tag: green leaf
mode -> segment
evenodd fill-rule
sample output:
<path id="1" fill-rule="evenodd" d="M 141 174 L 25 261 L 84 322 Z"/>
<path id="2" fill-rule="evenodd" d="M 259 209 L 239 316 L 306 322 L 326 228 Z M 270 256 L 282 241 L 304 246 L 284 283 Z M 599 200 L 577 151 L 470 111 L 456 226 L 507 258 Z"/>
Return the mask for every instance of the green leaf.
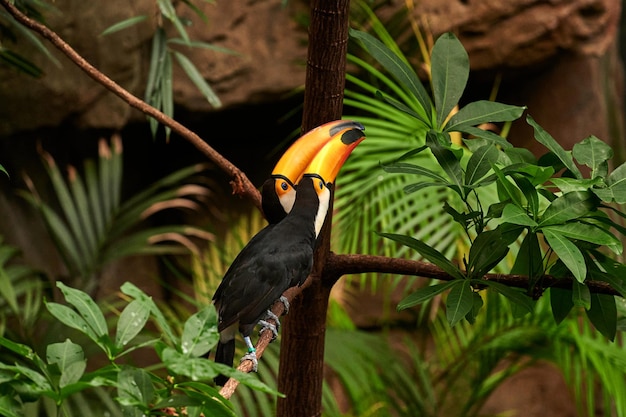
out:
<path id="1" fill-rule="evenodd" d="M 381 165 L 381 166 L 385 172 L 394 173 L 403 173 L 410 174 L 419 175 L 431 178 L 441 182 L 441 183 L 446 184 L 448 181 L 444 177 L 433 171 L 425 167 L 413 164 L 401 162 L 392 162 L 394 163 L 385 164 Z"/>
<path id="2" fill-rule="evenodd" d="M 591 294 L 588 287 L 583 283 L 573 280 L 572 283 L 572 301 L 575 306 L 584 308 L 587 310 L 591 307 Z"/>
<path id="3" fill-rule="evenodd" d="M 518 253 L 513 266 L 511 269 L 511 274 L 526 275 L 531 279 L 531 289 L 533 283 L 543 274 L 544 270 L 542 254 L 538 239 L 537 234 L 529 231 L 524 238 L 519 248 Z"/>
<path id="4" fill-rule="evenodd" d="M 472 155 L 469 160 L 466 168 L 465 179 L 465 184 L 470 186 L 482 178 L 491 170 L 491 166 L 497 162 L 499 156 L 499 152 L 495 146 L 491 144 L 487 144 L 478 148 Z"/>
<path id="5" fill-rule="evenodd" d="M 453 188 L 463 199 L 465 196 L 465 191 L 463 187 L 464 182 L 463 175 L 463 171 L 460 164 L 460 158 L 450 149 L 442 144 L 442 141 L 446 141 L 442 133 L 431 130 L 427 134 L 426 139 L 426 143 L 437 160 L 439 164 L 447 174 L 451 183 L 454 184 Z"/>
<path id="6" fill-rule="evenodd" d="M 142 369 L 126 366 L 119 372 L 117 381 L 118 399 L 123 405 L 133 405 L 139 407 L 140 410 L 144 411 L 149 409 L 154 397 L 154 387 L 151 380 L 150 374 Z"/>
<path id="7" fill-rule="evenodd" d="M 502 237 L 501 229 L 497 229 L 485 231 L 479 234 L 473 241 L 469 251 L 468 272 L 468 277 L 472 279 L 480 279 L 503 259 L 509 251 L 508 244 Z"/>
<path id="8" fill-rule="evenodd" d="M 536 140 L 545 146 L 550 151 L 556 155 L 557 157 L 572 174 L 578 179 L 582 179 L 583 177 L 580 171 L 574 162 L 570 151 L 565 151 L 552 136 L 545 131 L 542 127 L 538 125 L 529 114 L 526 119 L 528 124 L 532 126 L 534 130 Z"/>
<path id="9" fill-rule="evenodd" d="M 592 135 L 580 142 L 575 144 L 572 150 L 573 156 L 577 161 L 591 168 L 591 178 L 602 177 L 603 179 L 606 175 L 607 163 L 605 162 L 613 157 L 613 151 L 611 147 L 601 140 Z"/>
<path id="10" fill-rule="evenodd" d="M 69 287 L 58 280 L 57 287 L 60 289 L 68 303 L 76 308 L 76 310 L 99 338 L 109 334 L 105 318 L 101 310 L 92 298 L 86 293 L 80 290 Z"/>
<path id="11" fill-rule="evenodd" d="M 498 282 L 487 280 L 477 280 L 476 282 L 482 285 L 486 285 L 491 289 L 499 293 L 508 299 L 512 303 L 522 309 L 524 313 L 532 313 L 534 308 L 534 301 L 520 288 L 509 287 L 509 286 Z"/>
<path id="12" fill-rule="evenodd" d="M 118 349 L 120 349 L 132 340 L 144 327 L 150 316 L 151 304 L 141 299 L 135 299 L 126 306 L 120 315 L 117 325 L 115 344 Z"/>
<path id="13" fill-rule="evenodd" d="M 19 343 L 15 342 L 4 337 L 0 335 L 0 345 L 9 350 L 25 358 L 32 360 L 34 359 L 36 355 L 34 351 L 29 346 Z"/>
<path id="14" fill-rule="evenodd" d="M 598 203 L 597 199 L 592 193 L 583 191 L 578 191 L 565 194 L 555 199 L 545 210 L 539 222 L 539 226 L 545 226 L 559 224 L 585 216 L 597 208 Z"/>
<path id="15" fill-rule="evenodd" d="M 493 165 L 492 168 L 497 179 L 498 193 L 501 201 L 511 200 L 516 206 L 522 207 L 523 204 L 520 193 L 517 187 L 508 180 L 506 176 L 504 171 L 499 169 L 496 165 Z"/>
<path id="16" fill-rule="evenodd" d="M 437 126 L 443 127 L 444 121 L 458 102 L 461 97 L 466 85 L 469 75 L 469 58 L 463 46 L 453 33 L 448 32 L 441 35 L 436 41 L 433 47 L 431 57 L 431 69 L 433 93 L 437 115 Z"/>
<path id="17" fill-rule="evenodd" d="M 179 17 L 177 13 L 174 5 L 171 0 L 157 0 L 158 5 L 161 12 L 174 26 L 177 30 L 180 35 L 186 42 L 190 42 L 190 39 L 184 24 Z"/>
<path id="18" fill-rule="evenodd" d="M 163 314 L 151 297 L 149 296 L 136 286 L 129 282 L 125 282 L 121 287 L 121 292 L 133 298 L 140 300 L 151 307 L 152 314 L 157 324 L 166 337 L 173 343 L 177 342 L 178 338 L 174 333 L 171 327 Z"/>
<path id="19" fill-rule="evenodd" d="M 222 105 L 220 100 L 213 90 L 200 73 L 194 64 L 184 55 L 178 52 L 173 52 L 175 57 L 189 78 L 199 90 L 212 107 L 218 108 Z"/>
<path id="20" fill-rule="evenodd" d="M 412 95 L 416 98 L 422 107 L 426 114 L 430 114 L 433 105 L 431 100 L 423 85 L 414 71 L 391 50 L 381 42 L 366 32 L 350 29 L 350 36 L 360 41 L 365 49 L 369 52 L 371 56 L 375 59 L 401 84 L 410 91 Z M 435 124 L 428 120 L 422 120 L 429 128 L 434 128 Z"/>
<path id="21" fill-rule="evenodd" d="M 576 245 L 575 245 L 564 236 L 557 232 L 548 229 L 544 231 L 542 228 L 542 232 L 551 248 L 552 248 L 559 258 L 572 273 L 577 280 L 582 283 L 586 279 L 587 271 L 583 255 Z"/>
<path id="22" fill-rule="evenodd" d="M 573 307 L 574 305 L 572 299 L 572 291 L 556 288 L 549 288 L 550 296 L 550 301 L 552 309 L 553 316 L 556 323 L 559 324 L 565 319 Z"/>
<path id="23" fill-rule="evenodd" d="M 453 131 L 461 131 L 474 134 L 475 130 L 467 131 L 468 128 L 479 125 L 484 123 L 512 121 L 518 119 L 523 113 L 526 107 L 519 107 L 491 101 L 480 100 L 469 103 L 458 111 L 459 112 L 452 116 L 446 125 L 444 131 L 448 132 Z M 498 136 L 498 141 L 502 141 L 508 149 L 513 146 L 504 139 Z M 476 136 L 482 137 L 479 131 Z"/>
<path id="24" fill-rule="evenodd" d="M 148 16 L 146 15 L 142 15 L 138 16 L 135 16 L 124 20 L 110 26 L 101 33 L 100 36 L 106 36 L 133 26 L 137 24 L 146 20 Z"/>
<path id="25" fill-rule="evenodd" d="M 563 224 L 544 227 L 541 230 L 552 230 L 570 239 L 583 241 L 592 243 L 594 244 L 606 246 L 618 255 L 622 253 L 623 248 L 620 240 L 615 237 L 614 235 L 602 228 L 589 224 L 578 222 L 572 222 Z"/>
<path id="26" fill-rule="evenodd" d="M 209 305 L 192 316 L 185 322 L 181 342 L 181 349 L 183 354 L 193 357 L 201 356 L 205 354 L 215 346 L 219 340 L 219 334 L 217 330 L 217 315 L 213 305 Z"/>
<path id="27" fill-rule="evenodd" d="M 4 395 L 0 397 L 0 415 L 7 417 L 22 417 L 23 415 L 20 410 L 21 406 L 16 399 L 11 397 L 12 396 Z"/>
<path id="28" fill-rule="evenodd" d="M 459 321 L 463 318 L 472 310 L 474 302 L 472 294 L 473 291 L 469 280 L 459 280 L 457 281 L 451 281 L 456 284 L 451 289 L 446 299 L 446 315 L 450 326 L 454 326 Z"/>
<path id="29" fill-rule="evenodd" d="M 619 204 L 623 204 L 626 203 L 626 163 L 624 163 L 612 171 L 607 180 L 607 188 L 593 188 L 592 191 L 605 202 L 615 202 Z"/>
<path id="30" fill-rule="evenodd" d="M 0 47 L 0 61 L 15 68 L 20 71 L 32 77 L 36 78 L 40 78 L 44 73 L 42 69 L 24 57 L 6 48 Z M 1 170 L 6 173 L 4 169 Z"/>
<path id="31" fill-rule="evenodd" d="M 427 286 L 419 289 L 409 295 L 403 299 L 398 303 L 397 310 L 403 310 L 428 301 L 437 295 L 441 294 L 441 293 L 455 285 L 456 285 L 456 281 L 449 281 L 444 283 L 432 285 Z"/>
<path id="32" fill-rule="evenodd" d="M 72 342 L 70 339 L 66 339 L 64 342 L 51 344 L 47 346 L 46 353 L 46 359 L 49 364 L 56 364 L 61 372 L 68 368 L 72 364 L 78 362 L 84 362 L 84 353 L 81 346 Z"/>
<path id="33" fill-rule="evenodd" d="M 52 302 L 46 302 L 45 305 L 49 312 L 58 320 L 67 326 L 80 331 L 85 334 L 96 343 L 98 342 L 98 336 L 82 317 L 75 311 L 69 307 L 64 305 Z"/>
<path id="34" fill-rule="evenodd" d="M 595 293 L 591 293 L 591 308 L 586 311 L 587 316 L 596 329 L 604 336 L 613 342 L 616 334 L 617 318 L 617 310 L 614 296 Z"/>
<path id="35" fill-rule="evenodd" d="M 504 223 L 508 223 L 525 226 L 534 227 L 538 225 L 527 213 L 524 209 L 514 204 L 508 203 L 504 208 L 502 212 L 501 221 Z"/>
<path id="36" fill-rule="evenodd" d="M 377 233 L 382 237 L 390 239 L 416 250 L 420 255 L 443 270 L 456 279 L 465 279 L 465 277 L 458 267 L 450 261 L 441 253 L 432 247 L 419 240 L 403 235 L 388 233 Z"/>

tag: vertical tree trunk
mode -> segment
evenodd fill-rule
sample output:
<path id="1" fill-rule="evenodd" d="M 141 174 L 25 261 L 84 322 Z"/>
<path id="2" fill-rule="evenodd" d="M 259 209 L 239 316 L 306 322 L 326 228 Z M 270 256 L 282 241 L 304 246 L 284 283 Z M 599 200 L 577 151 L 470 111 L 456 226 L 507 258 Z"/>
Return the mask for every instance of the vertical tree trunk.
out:
<path id="1" fill-rule="evenodd" d="M 332 284 L 325 284 L 323 277 L 323 267 L 330 249 L 330 225 L 332 217 L 332 203 L 324 226 L 322 230 L 311 277 L 312 285 L 304 291 L 302 295 L 294 301 L 291 312 L 283 321 L 278 388 L 286 397 L 278 400 L 277 417 L 298 417 L 321 416 L 321 409 L 325 329 L 328 300 Z M 312 0 L 311 5 L 311 21 L 309 31 L 308 57 L 305 87 L 302 131 L 305 132 L 323 123 L 341 118 L 343 110 L 343 99 L 348 33 L 349 0 Z"/>

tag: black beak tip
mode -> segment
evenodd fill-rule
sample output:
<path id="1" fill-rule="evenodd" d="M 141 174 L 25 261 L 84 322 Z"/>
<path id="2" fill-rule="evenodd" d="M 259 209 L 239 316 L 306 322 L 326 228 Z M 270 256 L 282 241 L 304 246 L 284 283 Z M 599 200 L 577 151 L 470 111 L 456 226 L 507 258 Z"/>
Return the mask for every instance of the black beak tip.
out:
<path id="1" fill-rule="evenodd" d="M 354 128 L 347 131 L 342 134 L 341 140 L 345 145 L 349 145 L 364 137 L 363 129 L 358 128 Z"/>
<path id="2" fill-rule="evenodd" d="M 365 129 L 365 128 L 361 123 L 349 120 L 346 120 L 341 123 L 338 124 L 331 129 L 330 130 L 330 136 L 333 136 L 343 130 L 350 128 L 356 129 L 362 131 L 366 130 Z"/>

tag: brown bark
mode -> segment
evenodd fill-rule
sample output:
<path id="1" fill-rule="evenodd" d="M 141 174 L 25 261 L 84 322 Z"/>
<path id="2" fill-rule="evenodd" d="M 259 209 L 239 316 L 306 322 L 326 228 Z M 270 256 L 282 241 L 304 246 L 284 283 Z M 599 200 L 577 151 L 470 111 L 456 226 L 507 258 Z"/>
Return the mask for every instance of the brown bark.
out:
<path id="1" fill-rule="evenodd" d="M 330 227 L 332 216 L 332 203 L 324 227 L 321 233 L 313 271 L 309 279 L 312 283 L 294 302 L 293 311 L 284 321 L 281 344 L 278 389 L 287 396 L 278 400 L 277 417 L 295 417 L 320 416 L 322 412 L 321 408 L 323 375 L 325 330 L 327 308 L 332 282 L 328 284 L 324 277 L 324 266 L 330 250 Z M 325 122 L 341 118 L 342 114 L 348 34 L 349 0 L 334 1 L 330 0 L 313 0 L 311 4 L 311 21 L 309 29 L 309 39 L 302 130 L 307 131 Z"/>

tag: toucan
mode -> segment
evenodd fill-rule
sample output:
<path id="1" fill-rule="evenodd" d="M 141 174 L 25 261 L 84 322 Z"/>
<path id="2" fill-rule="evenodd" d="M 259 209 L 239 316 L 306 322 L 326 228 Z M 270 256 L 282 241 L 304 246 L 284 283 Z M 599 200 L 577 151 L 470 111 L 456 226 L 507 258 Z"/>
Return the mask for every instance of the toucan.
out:
<path id="1" fill-rule="evenodd" d="M 302 136 L 288 148 L 276 164 L 269 178 L 263 183 L 261 191 L 262 199 L 262 207 L 265 217 L 269 224 L 276 224 L 286 216 L 293 206 L 295 199 L 295 185 L 303 175 L 305 169 L 317 154 L 330 140 L 336 134 L 350 128 L 364 130 L 363 124 L 350 120 L 336 120 L 314 128 Z"/>
<path id="2" fill-rule="evenodd" d="M 289 184 L 296 190 L 292 207 L 287 206 L 285 217 L 277 223 L 270 224 L 254 236 L 236 257 L 213 296 L 213 301 L 218 314 L 218 328 L 220 339 L 216 350 L 215 361 L 232 367 L 235 350 L 235 339 L 237 332 L 241 333 L 247 346 L 248 353 L 244 358 L 252 360 L 256 369 L 256 354 L 250 336 L 255 326 L 270 315 L 268 311 L 287 289 L 302 285 L 312 268 L 315 243 L 322 227 L 329 207 L 333 183 L 341 167 L 354 148 L 365 138 L 362 125 L 348 127 L 333 134 L 330 139 L 316 154 L 297 183 Z M 216 384 L 223 385 L 227 379 L 224 375 L 215 379 Z"/>

